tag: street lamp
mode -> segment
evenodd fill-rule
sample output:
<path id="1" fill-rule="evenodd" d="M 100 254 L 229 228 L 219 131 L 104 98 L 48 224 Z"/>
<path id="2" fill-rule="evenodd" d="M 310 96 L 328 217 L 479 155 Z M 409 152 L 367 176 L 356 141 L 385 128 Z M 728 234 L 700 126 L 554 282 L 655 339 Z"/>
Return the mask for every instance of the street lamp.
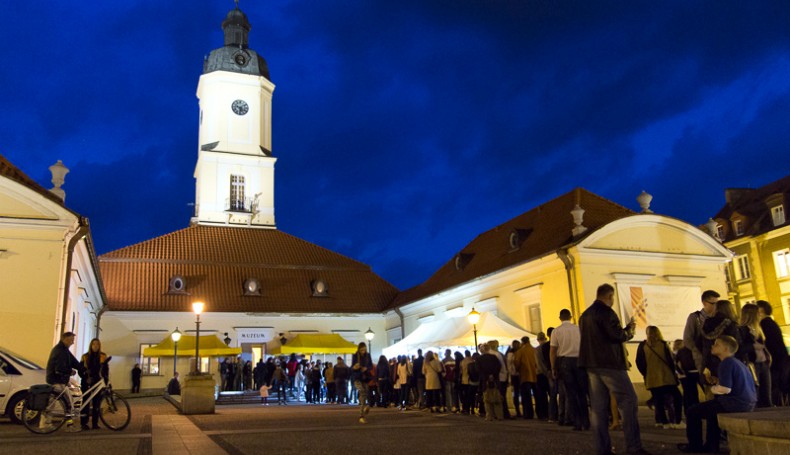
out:
<path id="1" fill-rule="evenodd" d="M 369 326 L 369 330 L 365 332 L 365 337 L 368 342 L 368 351 L 371 352 L 372 339 L 374 338 L 375 334 L 371 329 Z"/>
<path id="2" fill-rule="evenodd" d="M 171 339 L 173 340 L 174 344 L 174 375 L 176 371 L 177 359 L 177 347 L 178 343 L 181 338 L 182 334 L 181 333 L 178 329 L 178 326 L 175 331 L 171 333 Z"/>
<path id="3" fill-rule="evenodd" d="M 231 341 L 232 341 L 227 332 L 224 333 L 225 336 L 223 340 L 225 343 L 225 344 L 229 346 Z"/>
<path id="4" fill-rule="evenodd" d="M 476 353 L 478 351 L 477 332 L 476 325 L 479 321 L 480 317 L 480 313 L 479 313 L 473 308 L 471 312 L 467 316 L 468 321 L 473 325 L 474 340 Z"/>
<path id="5" fill-rule="evenodd" d="M 201 369 L 199 353 L 200 326 L 200 315 L 204 308 L 204 303 L 199 301 L 192 304 L 193 311 L 196 315 L 196 332 L 195 353 L 196 361 L 195 370 L 196 374 L 201 374 Z"/>

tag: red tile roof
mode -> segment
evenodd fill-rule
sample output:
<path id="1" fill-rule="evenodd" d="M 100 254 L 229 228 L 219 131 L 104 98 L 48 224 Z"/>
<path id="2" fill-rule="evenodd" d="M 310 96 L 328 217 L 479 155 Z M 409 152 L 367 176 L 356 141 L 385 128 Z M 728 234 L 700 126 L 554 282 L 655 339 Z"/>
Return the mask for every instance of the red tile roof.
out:
<path id="1" fill-rule="evenodd" d="M 191 302 L 200 299 L 206 302 L 206 312 L 349 313 L 372 313 L 384 311 L 399 291 L 373 272 L 369 266 L 278 230 L 194 225 L 184 229 L 102 255 L 98 260 L 104 280 L 108 307 L 115 311 L 191 311 Z M 177 274 L 185 278 L 187 295 L 168 294 L 169 279 Z M 248 277 L 258 279 L 261 289 L 261 296 L 243 296 L 243 284 Z M 315 280 L 324 280 L 328 287 L 328 297 L 313 297 L 311 283 Z"/>
<path id="2" fill-rule="evenodd" d="M 36 182 L 15 166 L 2 155 L 0 155 L 0 176 L 6 177 L 38 193 L 62 206 L 64 205 L 63 200 L 52 193 Z"/>
<path id="3" fill-rule="evenodd" d="M 450 260 L 425 282 L 399 294 L 390 307 L 398 307 L 438 293 L 470 281 L 548 254 L 583 238 L 598 228 L 616 220 L 636 213 L 580 187 L 539 206 L 479 235 L 459 252 L 461 262 L 465 264 L 461 270 L 457 270 L 455 257 Z M 572 235 L 574 224 L 571 212 L 577 203 L 584 209 L 583 224 L 588 229 L 581 237 L 574 239 Z M 509 240 L 513 231 L 518 232 L 522 242 L 518 248 L 511 248 Z"/>

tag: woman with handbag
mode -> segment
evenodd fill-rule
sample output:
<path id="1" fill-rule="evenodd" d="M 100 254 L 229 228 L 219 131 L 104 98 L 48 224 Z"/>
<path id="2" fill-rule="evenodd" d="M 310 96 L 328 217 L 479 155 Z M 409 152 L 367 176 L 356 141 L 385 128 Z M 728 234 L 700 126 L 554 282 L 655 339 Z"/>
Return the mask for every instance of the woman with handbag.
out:
<path id="1" fill-rule="evenodd" d="M 657 427 L 682 429 L 686 427 L 682 423 L 682 397 L 677 387 L 678 381 L 671 352 L 658 327 L 649 325 L 646 330 L 646 340 L 639 345 L 637 352 L 637 367 L 644 377 L 645 381 L 645 386 L 653 395 L 655 403 L 655 418 Z M 667 413 L 667 403 L 671 403 L 672 409 Z"/>
<path id="2" fill-rule="evenodd" d="M 354 385 L 359 395 L 360 415 L 359 422 L 363 424 L 367 423 L 365 418 L 370 409 L 368 401 L 369 393 L 369 382 L 372 380 L 371 371 L 373 364 L 371 356 L 367 351 L 367 346 L 365 342 L 359 342 L 357 352 L 352 355 L 352 376 Z"/>
<path id="3" fill-rule="evenodd" d="M 759 308 L 756 304 L 747 304 L 742 307 L 739 330 L 740 338 L 739 349 L 736 354 L 736 358 L 746 363 L 752 373 L 757 389 L 758 396 L 757 407 L 772 407 L 772 386 L 770 368 L 770 355 L 765 346 L 765 338 L 760 325 Z"/>

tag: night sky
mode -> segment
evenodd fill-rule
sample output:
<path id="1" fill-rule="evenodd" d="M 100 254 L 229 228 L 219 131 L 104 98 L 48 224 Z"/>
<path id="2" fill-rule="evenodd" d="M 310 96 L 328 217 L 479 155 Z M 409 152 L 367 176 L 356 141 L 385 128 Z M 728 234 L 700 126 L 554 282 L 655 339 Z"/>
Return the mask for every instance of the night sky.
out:
<path id="1" fill-rule="evenodd" d="M 275 87 L 273 103 L 273 151 L 277 161 L 275 200 L 277 228 L 371 265 L 376 272 L 402 290 L 422 282 L 477 235 L 579 185 L 637 211 L 636 197 L 643 189 L 654 195 L 652 210 L 701 225 L 723 205 L 726 187 L 759 187 L 788 174 L 790 142 L 790 1 L 578 2 L 509 0 L 324 1 L 240 0 L 252 26 L 249 45 L 267 60 Z M 66 178 L 67 206 L 89 218 L 98 253 L 104 253 L 188 226 L 194 200 L 194 168 L 197 156 L 198 106 L 195 94 L 204 55 L 223 44 L 221 21 L 234 5 L 231 0 L 70 2 L 31 0 L 4 2 L 0 22 L 0 153 L 48 189 L 52 186 L 47 167 L 60 158 L 72 170 Z"/>

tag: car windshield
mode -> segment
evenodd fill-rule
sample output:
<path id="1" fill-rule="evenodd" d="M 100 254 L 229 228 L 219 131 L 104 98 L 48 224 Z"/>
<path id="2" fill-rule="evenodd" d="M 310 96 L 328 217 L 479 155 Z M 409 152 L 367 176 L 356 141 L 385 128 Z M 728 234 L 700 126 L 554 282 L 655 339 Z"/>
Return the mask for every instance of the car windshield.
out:
<path id="1" fill-rule="evenodd" d="M 13 360 L 13 361 L 21 366 L 30 370 L 42 370 L 44 369 L 37 364 L 9 351 L 0 349 L 0 353 L 9 358 Z"/>

